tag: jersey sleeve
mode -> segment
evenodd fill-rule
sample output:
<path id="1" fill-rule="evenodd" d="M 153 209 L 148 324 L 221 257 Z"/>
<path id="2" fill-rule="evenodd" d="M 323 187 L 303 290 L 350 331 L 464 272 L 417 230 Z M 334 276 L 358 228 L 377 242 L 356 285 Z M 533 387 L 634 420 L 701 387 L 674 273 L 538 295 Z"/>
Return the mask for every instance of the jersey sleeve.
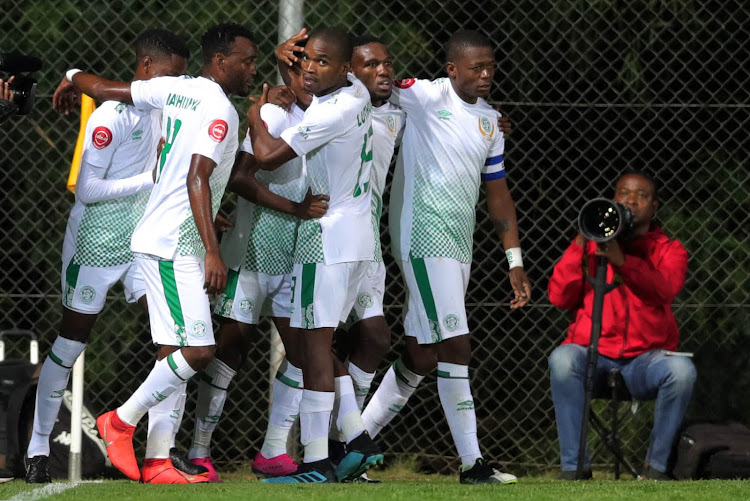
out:
<path id="1" fill-rule="evenodd" d="M 300 123 L 284 130 L 280 136 L 300 157 L 326 144 L 343 133 L 346 129 L 343 123 L 341 112 L 331 105 L 323 105 L 314 109 L 313 113 L 307 112 Z"/>
<path id="2" fill-rule="evenodd" d="M 433 85 L 431 81 L 411 78 L 392 81 L 392 93 L 389 102 L 400 107 L 407 113 L 415 111 L 419 108 L 422 108 L 429 100 Z"/>
<path id="3" fill-rule="evenodd" d="M 260 110 L 260 115 L 264 125 L 269 132 L 273 137 L 278 138 L 286 127 L 287 115 L 283 109 L 273 104 L 267 103 Z M 252 141 L 248 131 L 244 140 L 240 147 L 240 151 L 246 152 L 253 155 Z"/>
<path id="4" fill-rule="evenodd" d="M 489 181 L 506 177 L 506 172 L 504 166 L 504 147 L 505 145 L 504 136 L 497 125 L 497 115 L 493 119 L 494 121 L 491 125 L 494 131 L 494 135 L 488 155 L 482 168 L 481 175 L 482 181 Z"/>
<path id="5" fill-rule="evenodd" d="M 114 153 L 122 142 L 127 139 L 127 134 L 120 114 L 108 102 L 95 110 L 89 118 L 86 128 L 86 137 L 84 145 L 84 155 L 91 166 L 102 171 L 99 177 L 103 178 L 109 166 Z"/>
<path id="6" fill-rule="evenodd" d="M 159 77 L 146 80 L 137 80 L 131 83 L 131 97 L 136 108 L 143 111 L 163 108 L 172 89 L 176 81 L 183 77 Z"/>
<path id="7" fill-rule="evenodd" d="M 226 138 L 230 134 L 237 134 L 238 116 L 233 106 L 229 103 L 223 104 L 215 107 L 207 106 L 200 118 L 199 132 L 193 140 L 191 147 L 191 154 L 198 154 L 209 158 L 218 164 L 226 147 L 231 142 Z"/>

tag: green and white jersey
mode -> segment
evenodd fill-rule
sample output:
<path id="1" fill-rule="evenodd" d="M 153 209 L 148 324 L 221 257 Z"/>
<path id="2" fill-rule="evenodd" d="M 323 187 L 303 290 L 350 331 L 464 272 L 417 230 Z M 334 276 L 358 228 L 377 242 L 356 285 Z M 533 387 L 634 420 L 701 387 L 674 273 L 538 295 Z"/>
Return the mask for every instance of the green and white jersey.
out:
<path id="1" fill-rule="evenodd" d="M 303 221 L 299 224 L 294 264 L 319 263 L 331 264 L 360 261 L 370 261 L 374 260 L 375 236 L 372 225 L 370 175 L 372 160 L 372 107 L 367 89 L 355 76 L 348 74 L 350 84 L 323 97 L 315 97 L 300 123 L 283 131 L 280 137 L 300 156 L 306 155 L 307 179 L 313 194 L 327 194 L 330 198 L 327 212 L 322 218 Z"/>
<path id="2" fill-rule="evenodd" d="M 388 102 L 387 102 L 379 107 L 374 107 L 372 119 L 373 131 L 372 147 L 373 151 L 373 162 L 370 180 L 370 184 L 372 191 L 372 208 L 373 224 L 376 238 L 375 261 L 382 261 L 382 254 L 380 238 L 380 220 L 382 216 L 382 198 L 385 187 L 387 175 L 396 145 L 400 142 L 404 123 L 405 115 L 402 109 Z"/>
<path id="3" fill-rule="evenodd" d="M 222 256 L 229 268 L 235 268 L 241 265 L 249 271 L 274 275 L 284 275 L 292 272 L 296 234 L 299 221 L 296 217 L 266 208 L 239 197 L 235 217 L 234 226 L 223 237 L 221 246 Z M 295 202 L 303 201 L 307 189 L 304 173 L 304 157 L 296 157 L 272 171 L 258 170 L 255 177 L 272 192 Z M 303 119 L 304 111 L 294 103 L 288 112 L 277 106 L 269 103 L 261 108 L 260 115 L 270 134 L 277 138 L 285 129 L 295 126 Z M 252 154 L 253 150 L 249 134 L 240 146 L 240 150 Z"/>
<path id="4" fill-rule="evenodd" d="M 137 223 L 143 213 L 144 203 L 151 182 L 128 183 L 127 179 L 137 176 L 148 178 L 155 164 L 159 132 L 158 112 L 139 111 L 135 107 L 113 101 L 106 101 L 93 112 L 87 123 L 75 202 L 67 223 L 64 246 L 73 253 L 72 264 L 94 267 L 110 267 L 132 262 L 134 258 L 130 248 L 130 240 Z M 95 188 L 94 181 L 99 182 Z"/>
<path id="5" fill-rule="evenodd" d="M 149 198 L 144 215 L 134 232 L 131 247 L 133 252 L 155 256 L 162 259 L 171 260 L 178 256 L 205 257 L 205 250 L 191 210 L 186 183 L 193 154 L 201 155 L 215 162 L 216 166 L 209 179 L 213 217 L 216 216 L 233 165 L 238 143 L 238 114 L 219 84 L 203 77 L 161 77 L 145 81 L 135 81 L 131 86 L 132 100 L 138 109 L 162 109 L 162 135 L 166 140 L 158 162 L 156 182 Z"/>
<path id="6" fill-rule="evenodd" d="M 389 220 L 395 255 L 406 262 L 409 258 L 446 257 L 470 264 L 471 260 L 480 182 L 504 177 L 504 138 L 497 125 L 498 113 L 481 98 L 474 105 L 463 101 L 455 92 L 447 77 L 432 81 L 408 79 L 395 82 L 391 102 L 401 107 L 407 115 L 403 140 L 397 160 L 389 209 Z"/>

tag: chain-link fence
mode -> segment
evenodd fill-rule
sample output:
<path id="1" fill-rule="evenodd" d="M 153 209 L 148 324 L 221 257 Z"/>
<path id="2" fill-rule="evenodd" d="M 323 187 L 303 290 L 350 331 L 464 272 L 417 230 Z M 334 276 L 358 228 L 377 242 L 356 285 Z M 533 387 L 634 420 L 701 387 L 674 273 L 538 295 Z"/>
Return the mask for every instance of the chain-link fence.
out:
<path id="1" fill-rule="evenodd" d="M 479 206 L 473 269 L 467 304 L 474 343 L 472 374 L 481 444 L 488 456 L 511 464 L 516 472 L 557 468 L 558 452 L 546 361 L 548 354 L 563 339 L 568 317 L 549 304 L 545 291 L 552 267 L 576 232 L 573 223 L 584 200 L 611 193 L 614 179 L 628 166 L 653 171 L 662 188 L 659 217 L 667 232 L 684 243 L 691 257 L 687 282 L 675 308 L 682 334 L 681 349 L 695 352 L 699 378 L 689 413 L 689 418 L 733 418 L 750 423 L 746 394 L 750 391 L 749 321 L 750 235 L 750 181 L 748 175 L 750 112 L 750 5 L 741 0 L 704 1 L 526 0 L 488 2 L 447 0 L 351 0 L 344 2 L 312 0 L 305 4 L 305 26 L 336 24 L 381 36 L 396 57 L 398 76 L 438 77 L 442 70 L 442 45 L 453 31 L 462 27 L 484 30 L 496 44 L 499 68 L 491 96 L 515 124 L 507 146 L 506 165 L 518 212 L 527 270 L 535 290 L 532 304 L 520 311 L 509 311 L 510 291 L 503 254 L 482 201 Z M 0 327 L 32 328 L 41 338 L 43 351 L 54 341 L 60 318 L 60 252 L 66 220 L 74 198 L 64 188 L 78 126 L 76 117 L 62 117 L 51 110 L 50 96 L 65 69 L 77 66 L 111 78 L 130 79 L 134 66 L 132 39 L 146 27 L 167 27 L 188 37 L 193 54 L 190 72 L 200 69 L 198 39 L 209 25 L 229 19 L 252 27 L 260 47 L 259 79 L 275 81 L 272 51 L 275 44 L 278 7 L 275 2 L 237 3 L 212 0 L 121 0 L 109 2 L 58 0 L 8 3 L 0 20 L 0 53 L 16 49 L 45 59 L 45 71 L 38 72 L 40 97 L 32 115 L 3 124 L 1 135 Z M 96 326 L 87 354 L 86 395 L 95 413 L 122 403 L 151 368 L 154 355 L 145 314 L 124 302 L 117 286 Z M 258 338 L 247 363 L 230 390 L 225 416 L 215 436 L 214 458 L 224 465 L 247 461 L 259 449 L 266 424 L 268 389 L 268 339 Z M 380 445 L 390 453 L 419 455 L 430 468 L 445 469 L 456 456 L 440 406 L 434 377 L 428 377 L 399 418 L 380 437 Z M 390 362 L 403 347 L 400 316 L 405 290 L 392 259 L 388 259 L 386 314 L 394 334 Z M 636 463 L 643 459 L 654 408 L 647 403 L 626 425 L 625 452 Z M 187 447 L 192 425 L 189 401 L 187 418 L 178 440 Z M 142 426 L 136 437 L 142 447 L 145 433 Z M 241 117 L 248 103 L 237 102 Z M 389 242 L 384 215 L 383 240 Z M 611 460 L 601 453 L 598 462 Z"/>

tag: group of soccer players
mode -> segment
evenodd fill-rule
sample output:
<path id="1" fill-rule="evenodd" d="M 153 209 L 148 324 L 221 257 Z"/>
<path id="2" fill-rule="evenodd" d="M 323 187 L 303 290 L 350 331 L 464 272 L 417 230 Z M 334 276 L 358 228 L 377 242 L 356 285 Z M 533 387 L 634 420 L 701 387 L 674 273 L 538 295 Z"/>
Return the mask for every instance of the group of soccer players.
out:
<path id="1" fill-rule="evenodd" d="M 384 460 L 372 438 L 401 410 L 424 376 L 437 368 L 439 396 L 461 461 L 461 483 L 514 483 L 516 478 L 483 459 L 478 444 L 475 413 L 468 373 L 471 349 L 464 299 L 468 284 L 480 182 L 485 184 L 489 212 L 509 261 L 513 309 L 526 305 L 532 289 L 523 269 L 514 204 L 505 179 L 503 119 L 487 102 L 496 63 L 490 40 L 475 31 L 457 31 L 447 43 L 447 79 L 394 81 L 394 60 L 386 45 L 372 37 L 355 40 L 342 29 L 325 28 L 308 35 L 304 29 L 274 51 L 287 87 L 269 90 L 267 84 L 248 111 L 246 139 L 239 145 L 239 116 L 227 96 L 248 96 L 255 76 L 258 49 L 249 30 L 234 23 L 212 26 L 202 38 L 203 72 L 198 78 L 184 77 L 189 53 L 184 41 L 167 30 L 146 30 L 136 41 L 137 68 L 132 82 L 112 82 L 76 69 L 68 71 L 55 93 L 52 106 L 68 114 L 79 91 L 102 103 L 89 120 L 74 205 L 68 224 L 63 252 L 63 322 L 40 375 L 33 432 L 27 453 L 27 483 L 48 483 L 49 438 L 74 361 L 81 354 L 110 286 L 121 280 L 128 300 L 147 308 L 158 359 L 148 376 L 125 403 L 96 420 L 112 464 L 131 479 L 148 483 L 195 483 L 221 481 L 211 461 L 211 438 L 223 411 L 228 386 L 243 363 L 261 315 L 271 316 L 283 340 L 286 356 L 272 385 L 273 401 L 264 443 L 253 462 L 253 471 L 267 483 L 367 481 L 366 470 Z M 406 281 L 408 296 L 404 317 L 406 348 L 362 410 L 376 371 L 390 344 L 390 332 L 383 315 L 385 276 L 379 231 L 386 177 L 395 149 L 399 148 L 388 214 L 394 256 Z M 186 457 L 173 447 L 185 405 L 186 381 L 197 374 L 199 379 L 194 438 Z M 240 195 L 234 221 L 220 243 L 214 226 L 225 187 Z M 140 468 L 131 442 L 137 423 L 149 413 L 145 461 Z M 304 462 L 298 465 L 286 452 L 289 430 L 299 415 Z M 334 332 L 343 324 L 354 341 L 341 359 L 332 352 Z M 213 313 L 220 326 L 214 337 L 210 300 L 216 295 Z"/>

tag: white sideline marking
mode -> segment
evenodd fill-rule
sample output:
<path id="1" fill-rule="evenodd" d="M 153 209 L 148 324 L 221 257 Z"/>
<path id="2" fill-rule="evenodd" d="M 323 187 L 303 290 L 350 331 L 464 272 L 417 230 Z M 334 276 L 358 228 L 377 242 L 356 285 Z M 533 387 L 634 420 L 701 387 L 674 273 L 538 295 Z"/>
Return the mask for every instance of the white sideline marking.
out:
<path id="1" fill-rule="evenodd" d="M 67 490 L 75 488 L 84 483 L 101 483 L 101 479 L 97 481 L 81 482 L 69 482 L 48 484 L 43 487 L 35 489 L 34 490 L 20 493 L 8 499 L 8 501 L 38 501 L 61 493 Z"/>

